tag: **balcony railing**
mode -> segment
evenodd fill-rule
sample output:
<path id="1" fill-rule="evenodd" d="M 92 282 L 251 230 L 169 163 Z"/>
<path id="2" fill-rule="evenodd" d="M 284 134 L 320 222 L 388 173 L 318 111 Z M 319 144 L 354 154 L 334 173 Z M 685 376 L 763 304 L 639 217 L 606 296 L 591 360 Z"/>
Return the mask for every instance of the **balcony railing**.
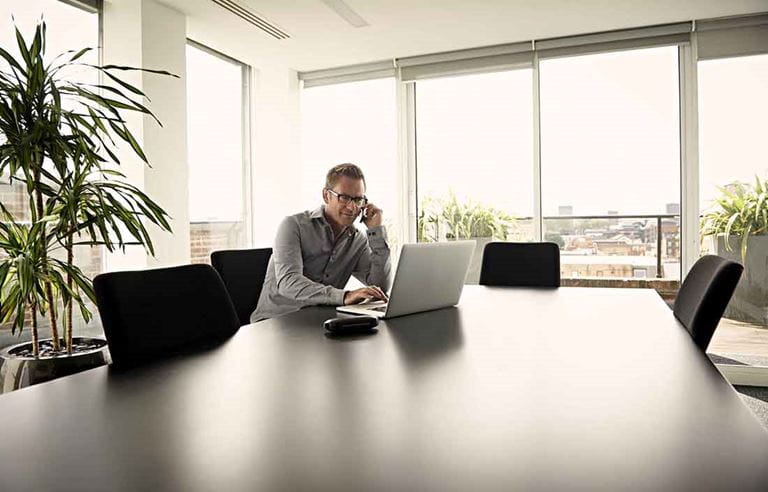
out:
<path id="1" fill-rule="evenodd" d="M 668 256 L 669 259 L 675 259 L 679 263 L 680 255 L 680 241 L 679 214 L 648 214 L 628 215 L 608 214 L 604 215 L 552 215 L 543 217 L 545 229 L 547 233 L 546 221 L 568 221 L 591 220 L 624 221 L 631 220 L 646 221 L 641 228 L 627 228 L 628 224 L 624 224 L 625 228 L 610 228 L 611 224 L 603 230 L 594 230 L 590 233 L 586 233 L 587 228 L 581 226 L 583 239 L 593 238 L 601 233 L 603 238 L 596 241 L 611 240 L 610 236 L 623 235 L 629 239 L 640 239 L 641 243 L 626 243 L 631 246 L 648 245 L 648 236 L 655 236 L 654 240 L 655 244 L 656 267 L 655 278 L 664 278 L 662 253 L 664 236 L 663 221 L 667 219 L 674 220 L 673 230 L 667 233 L 677 237 L 676 246 L 673 250 L 673 255 Z M 655 229 L 647 227 L 649 221 L 655 222 Z M 570 232 L 576 232 L 577 226 L 573 224 Z M 562 232 L 563 228 L 559 228 L 557 232 Z M 628 256 L 647 256 L 645 255 L 633 255 Z M 568 250 L 563 250 L 566 255 Z"/>

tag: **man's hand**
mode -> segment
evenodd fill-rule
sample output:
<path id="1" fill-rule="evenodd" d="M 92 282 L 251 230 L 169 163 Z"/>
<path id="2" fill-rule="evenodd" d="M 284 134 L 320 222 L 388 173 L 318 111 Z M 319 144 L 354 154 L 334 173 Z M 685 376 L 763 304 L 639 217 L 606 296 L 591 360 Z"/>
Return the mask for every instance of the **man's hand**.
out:
<path id="1" fill-rule="evenodd" d="M 368 228 L 377 227 L 382 225 L 383 215 L 383 211 L 372 203 L 368 203 L 363 211 L 363 222 Z"/>
<path id="2" fill-rule="evenodd" d="M 344 305 L 358 304 L 366 300 L 374 300 L 389 301 L 386 295 L 378 286 L 369 286 L 354 290 L 345 292 L 344 299 Z"/>

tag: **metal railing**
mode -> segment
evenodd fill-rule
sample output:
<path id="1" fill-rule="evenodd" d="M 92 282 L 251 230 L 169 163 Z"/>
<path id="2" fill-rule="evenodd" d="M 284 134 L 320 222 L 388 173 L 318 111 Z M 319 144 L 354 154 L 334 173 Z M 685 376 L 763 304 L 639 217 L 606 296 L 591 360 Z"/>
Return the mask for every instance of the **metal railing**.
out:
<path id="1" fill-rule="evenodd" d="M 543 216 L 542 220 L 589 220 L 593 219 L 602 220 L 622 220 L 631 219 L 652 220 L 656 220 L 656 278 L 663 278 L 662 273 L 662 258 L 661 254 L 662 244 L 662 223 L 663 219 L 679 219 L 681 214 L 647 214 L 629 215 L 607 214 L 605 215 L 557 215 Z M 533 217 L 516 217 L 517 220 L 533 220 Z"/>

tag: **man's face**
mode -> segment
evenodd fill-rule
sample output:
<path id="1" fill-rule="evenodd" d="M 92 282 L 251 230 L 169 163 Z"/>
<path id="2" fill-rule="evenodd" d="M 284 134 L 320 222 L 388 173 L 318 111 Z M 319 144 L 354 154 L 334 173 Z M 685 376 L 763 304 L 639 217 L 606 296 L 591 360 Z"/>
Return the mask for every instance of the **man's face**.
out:
<path id="1" fill-rule="evenodd" d="M 351 226 L 360 213 L 361 207 L 355 205 L 354 200 L 349 201 L 349 203 L 344 204 L 338 195 L 346 195 L 355 198 L 364 196 L 365 190 L 365 186 L 363 180 L 342 176 L 332 189 L 336 194 L 331 192 L 326 189 L 323 190 L 323 197 L 325 205 L 325 211 L 327 218 L 343 226 Z"/>

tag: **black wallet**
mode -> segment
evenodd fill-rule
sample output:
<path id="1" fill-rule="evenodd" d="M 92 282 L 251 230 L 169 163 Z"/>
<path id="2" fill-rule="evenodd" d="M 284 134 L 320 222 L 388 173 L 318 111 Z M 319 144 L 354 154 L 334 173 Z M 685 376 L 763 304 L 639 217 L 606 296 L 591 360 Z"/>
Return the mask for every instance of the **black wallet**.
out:
<path id="1" fill-rule="evenodd" d="M 355 316 L 353 317 L 339 317 L 326 320 L 323 325 L 328 332 L 334 335 L 357 334 L 371 334 L 377 332 L 378 318 L 371 316 Z"/>

